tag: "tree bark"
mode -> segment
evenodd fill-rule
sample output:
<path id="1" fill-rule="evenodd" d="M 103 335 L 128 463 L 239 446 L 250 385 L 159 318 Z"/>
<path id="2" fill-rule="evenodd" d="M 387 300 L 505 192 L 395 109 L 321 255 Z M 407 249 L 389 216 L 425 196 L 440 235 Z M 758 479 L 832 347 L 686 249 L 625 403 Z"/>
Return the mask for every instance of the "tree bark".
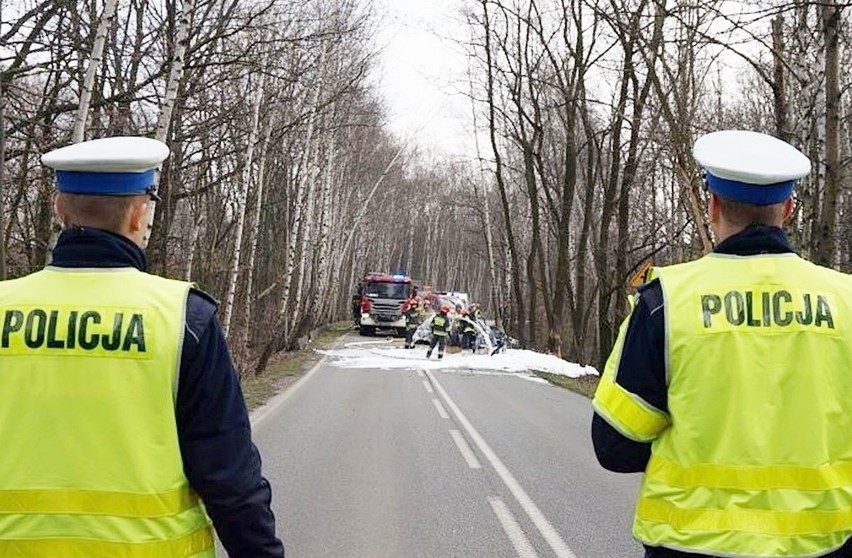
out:
<path id="1" fill-rule="evenodd" d="M 195 0 L 184 0 L 182 4 L 182 11 L 179 17 L 172 51 L 173 55 L 171 61 L 165 95 L 158 118 L 155 134 L 155 139 L 166 143 L 177 98 L 184 72 L 186 55 L 189 39 L 189 33 L 190 21 L 195 4 Z M 143 245 L 147 246 L 152 232 L 156 210 L 156 200 L 151 200 L 148 206 L 146 234 L 143 241 Z M 158 169 L 155 173 L 155 179 L 154 190 L 158 189 L 161 174 Z"/>
<path id="2" fill-rule="evenodd" d="M 6 210 L 5 201 L 5 193 L 6 189 L 5 178 L 6 154 L 6 120 L 5 116 L 6 102 L 4 80 L 4 76 L 0 72 L 0 236 L 0 274 L 0 281 L 7 279 L 7 244 L 5 232 L 6 230 L 6 221 L 5 214 Z"/>
<path id="3" fill-rule="evenodd" d="M 839 46 L 838 39 L 840 20 L 840 9 L 834 0 L 827 0 L 820 7 L 825 45 L 825 100 L 826 104 L 825 121 L 825 189 L 819 229 L 818 247 L 814 255 L 814 262 L 830 267 L 835 265 L 837 205 L 840 186 L 840 121 Z"/>
<path id="4" fill-rule="evenodd" d="M 252 109 L 252 118 L 245 156 L 244 164 L 241 175 L 240 186 L 237 203 L 237 221 L 234 236 L 234 248 L 230 263 L 228 288 L 224 307 L 222 325 L 225 336 L 229 335 L 237 283 L 239 275 L 243 233 L 245 224 L 247 200 L 250 187 L 253 167 L 253 158 L 259 132 L 260 120 L 260 108 L 264 97 L 265 77 L 265 69 L 261 67 L 258 80 L 257 90 Z"/>
<path id="5" fill-rule="evenodd" d="M 512 224 L 512 215 L 509 204 L 507 190 L 503 175 L 503 167 L 499 145 L 497 141 L 495 96 L 494 89 L 494 71 L 492 55 L 490 18 L 488 8 L 488 0 L 481 0 L 484 19 L 484 47 L 486 58 L 487 82 L 487 97 L 489 120 L 489 136 L 495 160 L 495 176 L 500 197 L 506 231 L 507 248 L 509 255 L 512 290 L 514 297 L 511 306 L 515 311 L 515 333 L 523 345 L 525 341 L 524 333 L 526 320 L 521 283 L 521 276 L 520 267 Z"/>
<path id="6" fill-rule="evenodd" d="M 81 88 L 79 103 L 72 135 L 72 143 L 78 143 L 83 141 L 96 73 L 102 61 L 105 43 L 115 15 L 118 0 L 105 0 L 104 8 L 99 20 L 91 54 L 84 79 Z"/>

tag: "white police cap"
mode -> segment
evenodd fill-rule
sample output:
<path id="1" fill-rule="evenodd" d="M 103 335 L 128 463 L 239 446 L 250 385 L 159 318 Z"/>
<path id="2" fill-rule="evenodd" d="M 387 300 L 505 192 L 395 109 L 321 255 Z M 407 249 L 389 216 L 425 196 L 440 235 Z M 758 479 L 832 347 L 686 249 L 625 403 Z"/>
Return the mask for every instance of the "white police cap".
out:
<path id="1" fill-rule="evenodd" d="M 710 190 L 728 199 L 758 205 L 768 205 L 781 202 L 790 197 L 797 180 L 809 174 L 811 167 L 809 159 L 792 145 L 769 135 L 746 130 L 725 130 L 704 135 L 695 142 L 693 149 L 693 157 L 707 172 L 706 181 Z"/>
<path id="2" fill-rule="evenodd" d="M 60 192 L 97 195 L 137 195 L 147 193 L 154 196 L 154 171 L 169 155 L 169 149 L 162 141 L 141 137 L 111 137 L 82 142 L 57 149 L 43 155 L 41 159 L 43 164 L 56 170 L 57 188 Z"/>

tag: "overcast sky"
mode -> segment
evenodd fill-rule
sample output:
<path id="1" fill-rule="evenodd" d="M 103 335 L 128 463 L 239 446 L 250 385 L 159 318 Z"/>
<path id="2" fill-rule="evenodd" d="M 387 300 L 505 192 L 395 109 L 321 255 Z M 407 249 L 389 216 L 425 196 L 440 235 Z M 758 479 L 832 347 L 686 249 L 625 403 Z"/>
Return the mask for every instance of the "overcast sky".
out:
<path id="1" fill-rule="evenodd" d="M 383 47 L 378 79 L 389 111 L 389 123 L 392 131 L 405 140 L 413 141 L 422 146 L 445 151 L 449 155 L 472 156 L 476 151 L 471 128 L 470 102 L 458 89 L 464 88 L 463 79 L 467 65 L 462 46 L 454 43 L 454 39 L 464 40 L 468 34 L 458 10 L 459 0 L 376 0 L 383 18 L 379 46 Z"/>

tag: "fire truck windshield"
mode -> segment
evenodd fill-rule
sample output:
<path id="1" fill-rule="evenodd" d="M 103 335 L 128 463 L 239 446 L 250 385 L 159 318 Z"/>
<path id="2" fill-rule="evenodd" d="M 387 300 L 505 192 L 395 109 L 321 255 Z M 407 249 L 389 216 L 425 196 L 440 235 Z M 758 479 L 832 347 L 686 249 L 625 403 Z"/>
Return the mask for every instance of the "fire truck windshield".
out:
<path id="1" fill-rule="evenodd" d="M 409 297 L 411 288 L 410 284 L 406 283 L 376 282 L 370 282 L 365 285 L 365 294 L 370 297 L 377 298 L 397 299 L 402 300 Z"/>

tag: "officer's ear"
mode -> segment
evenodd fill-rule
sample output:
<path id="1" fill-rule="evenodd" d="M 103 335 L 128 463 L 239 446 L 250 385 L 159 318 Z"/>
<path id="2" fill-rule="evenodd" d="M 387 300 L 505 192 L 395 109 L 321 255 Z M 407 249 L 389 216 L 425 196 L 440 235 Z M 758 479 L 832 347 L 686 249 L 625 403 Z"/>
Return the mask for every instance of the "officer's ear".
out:
<path id="1" fill-rule="evenodd" d="M 721 205 L 718 197 L 715 193 L 711 192 L 710 197 L 708 211 L 709 222 L 712 224 L 716 224 L 720 223 L 721 219 Z"/>
<path id="2" fill-rule="evenodd" d="M 135 196 L 133 201 L 130 205 L 128 219 L 128 229 L 130 233 L 137 233 L 147 229 L 147 210 L 149 199 L 148 195 L 142 196 Z"/>
<path id="3" fill-rule="evenodd" d="M 53 192 L 52 196 L 53 198 L 53 203 L 54 213 L 60 222 L 65 223 L 66 211 L 64 205 L 60 199 L 60 194 L 57 192 Z"/>
<path id="4" fill-rule="evenodd" d="M 784 203 L 783 213 L 783 217 L 782 222 L 786 223 L 792 215 L 794 211 L 795 207 L 795 202 L 794 197 L 790 196 Z"/>

